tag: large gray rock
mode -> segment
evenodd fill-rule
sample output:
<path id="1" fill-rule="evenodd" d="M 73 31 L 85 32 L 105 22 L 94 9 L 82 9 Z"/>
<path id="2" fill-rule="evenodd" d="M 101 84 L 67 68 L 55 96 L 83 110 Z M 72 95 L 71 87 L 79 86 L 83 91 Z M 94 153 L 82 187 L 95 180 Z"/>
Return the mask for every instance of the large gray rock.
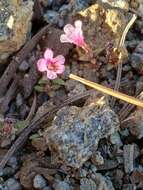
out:
<path id="1" fill-rule="evenodd" d="M 109 136 L 118 130 L 119 125 L 119 121 L 117 115 L 110 108 L 104 100 L 100 99 L 97 103 L 91 103 L 86 106 L 82 107 L 71 106 L 67 106 L 58 111 L 52 123 L 52 126 L 46 130 L 45 137 L 48 145 L 51 151 L 53 156 L 55 157 L 58 163 L 58 159 L 67 165 L 78 168 L 87 160 L 90 158 L 93 153 L 97 148 L 99 140 Z"/>

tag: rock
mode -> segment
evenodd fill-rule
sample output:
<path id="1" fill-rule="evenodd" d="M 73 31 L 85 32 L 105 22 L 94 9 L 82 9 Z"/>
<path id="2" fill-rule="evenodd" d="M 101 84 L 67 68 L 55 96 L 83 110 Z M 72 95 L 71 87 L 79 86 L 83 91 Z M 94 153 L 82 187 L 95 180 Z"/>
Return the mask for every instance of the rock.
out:
<path id="1" fill-rule="evenodd" d="M 139 13 L 142 17 L 143 15 L 143 2 L 141 3 L 140 4 L 138 10 Z"/>
<path id="2" fill-rule="evenodd" d="M 10 167 L 5 167 L 3 170 L 3 171 L 1 176 L 6 177 L 7 176 L 11 176 L 15 174 L 15 169 L 14 169 Z"/>
<path id="3" fill-rule="evenodd" d="M 123 126 L 124 127 L 129 129 L 130 133 L 136 137 L 137 139 L 141 139 L 143 136 L 143 113 L 142 109 L 137 109 L 127 118 L 127 122 L 124 123 Z"/>
<path id="4" fill-rule="evenodd" d="M 143 54 L 135 53 L 133 53 L 131 57 L 131 64 L 134 69 L 140 73 L 142 73 L 143 71 L 142 65 L 143 63 Z"/>
<path id="5" fill-rule="evenodd" d="M 96 151 L 93 155 L 91 159 L 94 164 L 94 165 L 98 166 L 99 165 L 103 165 L 104 164 L 104 160 L 100 152 L 98 151 Z"/>
<path id="6" fill-rule="evenodd" d="M 130 3 L 131 9 L 132 7 L 135 11 L 136 10 L 137 13 L 141 16 L 143 16 L 143 1 L 141 0 L 129 0 L 131 1 Z"/>
<path id="7" fill-rule="evenodd" d="M 86 177 L 88 173 L 86 170 L 81 168 L 79 172 L 80 174 L 80 178 Z"/>
<path id="8" fill-rule="evenodd" d="M 21 119 L 25 119 L 25 118 L 29 112 L 29 108 L 30 110 L 29 106 L 28 106 L 25 104 L 23 104 L 20 108 L 20 112 L 19 110 L 21 118 Z"/>
<path id="9" fill-rule="evenodd" d="M 86 91 L 86 89 L 84 85 L 78 82 L 77 84 L 76 82 L 76 84 L 72 90 L 68 93 L 68 96 L 71 97 L 84 92 Z"/>
<path id="10" fill-rule="evenodd" d="M 49 187 L 47 186 L 42 189 L 43 190 L 53 190 Z"/>
<path id="11" fill-rule="evenodd" d="M 121 147 L 123 144 L 121 140 L 120 136 L 118 132 L 116 132 L 110 136 L 110 139 L 111 143 L 119 147 Z"/>
<path id="12" fill-rule="evenodd" d="M 66 181 L 61 181 L 57 180 L 53 185 L 54 189 L 57 190 L 71 190 L 71 188 L 68 183 L 64 182 Z"/>
<path id="13" fill-rule="evenodd" d="M 75 11 L 79 11 L 84 9 L 88 7 L 92 0 L 75 0 L 73 4 L 73 10 Z"/>
<path id="14" fill-rule="evenodd" d="M 19 92 L 16 97 L 16 105 L 18 109 L 20 106 L 23 106 L 21 105 L 25 102 L 24 101 L 23 97 Z"/>
<path id="15" fill-rule="evenodd" d="M 59 14 L 55 11 L 50 10 L 46 11 L 46 13 L 44 15 L 45 21 L 48 23 L 57 24 L 59 19 Z"/>
<path id="16" fill-rule="evenodd" d="M 93 175 L 90 177 L 94 180 L 98 190 L 99 187 L 99 190 L 101 186 L 103 190 L 104 188 L 106 190 L 107 189 L 114 190 L 114 188 L 111 181 L 109 177 L 105 177 L 100 174 L 101 173 L 97 173 Z"/>
<path id="17" fill-rule="evenodd" d="M 19 68 L 19 70 L 23 72 L 28 70 L 30 66 L 28 62 L 24 60 L 20 65 Z"/>
<path id="18" fill-rule="evenodd" d="M 0 62 L 2 62 L 10 55 L 14 52 L 18 50 L 25 42 L 27 38 L 28 33 L 30 32 L 31 27 L 31 20 L 33 12 L 32 10 L 33 8 L 33 2 L 32 0 L 26 1 L 23 2 L 22 0 L 18 1 L 8 0 L 1 0 L 0 3 L 0 49 Z"/>
<path id="19" fill-rule="evenodd" d="M 8 189 L 9 190 L 21 190 L 22 189 L 20 184 L 17 180 L 13 178 L 9 178 L 5 183 L 5 185 Z"/>
<path id="20" fill-rule="evenodd" d="M 47 146 L 45 140 L 45 138 L 44 140 L 41 136 L 41 138 L 36 138 L 32 140 L 32 146 L 34 146 L 35 147 L 37 151 L 39 151 L 43 152 L 47 150 Z"/>
<path id="21" fill-rule="evenodd" d="M 34 188 L 43 189 L 45 187 L 46 187 L 47 184 L 45 179 L 40 175 L 36 175 L 34 178 L 33 183 Z"/>
<path id="22" fill-rule="evenodd" d="M 117 1 L 111 0 L 101 0 L 101 2 L 106 3 L 113 7 L 115 7 L 128 11 L 129 9 L 129 4 L 127 0 L 115 0 Z"/>
<path id="23" fill-rule="evenodd" d="M 143 66 L 142 68 L 143 60 L 143 49 L 142 51 L 143 47 L 143 41 L 141 41 L 137 46 L 134 51 L 132 55 L 131 54 L 131 59 L 130 57 L 132 67 L 141 74 L 143 73 Z"/>
<path id="24" fill-rule="evenodd" d="M 85 37 L 85 40 L 91 50 L 92 48 L 93 57 L 96 57 L 100 53 L 107 48 L 107 44 L 108 45 L 110 41 L 112 43 L 115 50 L 118 45 L 121 38 L 123 32 L 127 24 L 129 19 L 129 15 L 125 14 L 119 10 L 115 8 L 107 6 L 104 4 L 94 4 L 88 8 L 82 11 L 81 11 L 73 17 L 73 20 L 81 19 L 83 23 L 82 30 L 83 28 L 83 33 Z M 79 59 L 81 60 L 85 60 L 86 61 L 91 59 L 92 58 L 80 49 L 77 49 L 79 55 Z M 122 59 L 126 59 L 128 55 L 127 51 L 125 47 L 121 50 L 121 55 Z"/>
<path id="25" fill-rule="evenodd" d="M 125 172 L 130 174 L 134 169 L 134 145 L 128 144 L 130 145 L 124 145 L 123 149 L 124 155 L 124 168 Z"/>
<path id="26" fill-rule="evenodd" d="M 80 180 L 80 190 L 93 190 L 97 189 L 97 187 L 95 183 L 92 179 L 90 179 L 84 178 Z"/>
<path id="27" fill-rule="evenodd" d="M 14 169 L 17 168 L 18 164 L 17 159 L 15 156 L 12 156 L 8 161 L 7 165 L 8 165 Z"/>
<path id="28" fill-rule="evenodd" d="M 68 106 L 64 107 L 57 112 L 56 116 L 53 121 L 51 127 L 47 128 L 44 136 L 51 152 L 54 157 L 58 163 L 58 159 L 62 160 L 63 164 L 69 165 L 69 166 L 78 168 L 83 165 L 83 163 L 89 159 L 92 155 L 94 150 L 96 150 L 100 139 L 105 138 L 117 131 L 119 126 L 119 121 L 117 115 L 111 110 L 106 101 L 101 98 L 92 100 L 88 105 L 81 108 L 74 106 Z"/>

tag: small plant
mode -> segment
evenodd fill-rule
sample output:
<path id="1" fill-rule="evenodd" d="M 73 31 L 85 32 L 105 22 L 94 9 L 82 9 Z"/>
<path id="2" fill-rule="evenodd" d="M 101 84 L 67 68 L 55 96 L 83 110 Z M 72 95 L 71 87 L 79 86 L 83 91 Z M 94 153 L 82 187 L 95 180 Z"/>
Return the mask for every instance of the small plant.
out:
<path id="1" fill-rule="evenodd" d="M 47 78 L 51 80 L 56 79 L 58 75 L 63 73 L 65 69 L 64 62 L 65 64 L 65 59 L 63 55 L 59 55 L 54 58 L 53 55 L 54 54 L 52 50 L 48 48 L 47 48 L 44 54 L 44 57 L 39 59 L 37 63 L 38 70 L 41 72 L 46 72 Z M 79 20 L 78 20 L 74 22 L 74 26 L 70 24 L 65 25 L 64 30 L 65 34 L 60 35 L 60 39 L 61 43 L 71 43 L 76 45 L 76 46 L 81 48 L 85 50 L 86 53 L 89 53 L 90 50 L 88 46 L 85 42 L 82 29 L 82 22 Z"/>

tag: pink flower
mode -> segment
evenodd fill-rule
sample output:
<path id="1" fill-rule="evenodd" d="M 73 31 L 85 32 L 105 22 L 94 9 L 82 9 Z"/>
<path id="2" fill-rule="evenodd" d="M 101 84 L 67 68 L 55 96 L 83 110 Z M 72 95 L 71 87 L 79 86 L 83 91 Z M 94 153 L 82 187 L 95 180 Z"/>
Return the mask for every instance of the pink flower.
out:
<path id="1" fill-rule="evenodd" d="M 88 51 L 87 44 L 85 42 L 82 29 L 82 22 L 80 20 L 76 20 L 74 24 L 76 26 L 74 26 L 70 24 L 65 25 L 64 30 L 65 34 L 62 34 L 60 38 L 60 40 L 63 44 L 64 43 L 66 42 L 75 44 L 75 45 L 80 47 L 87 51 Z"/>
<path id="2" fill-rule="evenodd" d="M 64 72 L 65 68 L 64 64 L 65 60 L 64 56 L 63 55 L 59 55 L 54 58 L 53 57 L 53 52 L 52 50 L 48 48 L 45 52 L 44 54 L 44 58 L 39 59 L 37 63 L 38 70 L 41 72 L 46 72 L 47 74 L 47 78 L 52 80 L 53 79 L 57 78 L 57 74 L 62 74 Z"/>

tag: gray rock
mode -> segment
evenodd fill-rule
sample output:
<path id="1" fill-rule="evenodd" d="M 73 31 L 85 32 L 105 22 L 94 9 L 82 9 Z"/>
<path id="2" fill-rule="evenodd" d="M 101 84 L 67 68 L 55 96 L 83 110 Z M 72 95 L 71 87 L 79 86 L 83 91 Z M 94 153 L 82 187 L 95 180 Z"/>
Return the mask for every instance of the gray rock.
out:
<path id="1" fill-rule="evenodd" d="M 28 70 L 30 66 L 28 62 L 24 60 L 20 65 L 19 68 L 20 71 L 24 71 Z"/>
<path id="2" fill-rule="evenodd" d="M 9 160 L 7 164 L 8 165 L 13 168 L 15 168 L 13 169 L 17 168 L 18 162 L 17 164 L 17 160 L 15 156 L 12 156 Z"/>
<path id="3" fill-rule="evenodd" d="M 102 105 L 99 107 L 99 103 L 103 97 L 100 99 L 98 99 L 98 104 L 95 103 L 95 96 L 94 98 L 94 104 L 91 100 L 91 103 L 81 108 L 74 106 L 67 106 L 58 111 L 52 123 L 51 127 L 47 128 L 45 135 L 46 140 L 49 147 L 51 151 L 56 158 L 62 159 L 63 163 L 72 167 L 78 168 L 82 166 L 84 162 L 85 162 L 92 156 L 93 152 L 97 149 L 98 143 L 100 139 L 105 138 L 109 136 L 118 130 L 119 125 L 119 121 L 117 115 L 107 106 L 107 102 L 102 100 Z"/>
<path id="4" fill-rule="evenodd" d="M 7 189 L 10 190 L 21 190 L 22 189 L 20 184 L 17 180 L 13 178 L 9 178 L 5 183 L 5 185 L 4 183 L 5 187 L 9 188 Z"/>
<path id="5" fill-rule="evenodd" d="M 80 177 L 82 178 L 87 176 L 88 172 L 84 169 L 81 168 L 79 172 L 80 172 Z"/>
<path id="6" fill-rule="evenodd" d="M 74 9 L 76 11 L 77 11 L 87 8 L 85 7 L 89 7 L 88 6 L 91 2 L 91 0 L 75 0 Z"/>
<path id="7" fill-rule="evenodd" d="M 34 188 L 44 189 L 42 188 L 46 187 L 47 183 L 45 179 L 40 175 L 36 175 L 34 178 L 33 183 Z"/>
<path id="8" fill-rule="evenodd" d="M 23 97 L 19 92 L 16 97 L 16 105 L 18 108 L 22 105 L 24 101 Z"/>
<path id="9" fill-rule="evenodd" d="M 90 169 L 93 171 L 91 172 L 95 174 L 97 170 L 96 166 L 92 164 L 90 168 Z"/>
<path id="10" fill-rule="evenodd" d="M 5 167 L 3 170 L 2 176 L 4 177 L 5 176 L 10 176 L 15 174 L 15 169 L 14 169 L 10 167 Z"/>
<path id="11" fill-rule="evenodd" d="M 53 185 L 54 189 L 57 190 L 71 190 L 71 189 L 68 183 L 67 183 L 63 181 L 56 181 Z"/>
<path id="12" fill-rule="evenodd" d="M 59 14 L 55 11 L 50 10 L 46 11 L 46 13 L 44 15 L 45 21 L 49 23 L 56 24 L 57 24 L 59 19 Z"/>
<path id="13" fill-rule="evenodd" d="M 79 94 L 86 91 L 86 89 L 84 85 L 76 81 L 71 80 L 67 80 L 65 84 L 65 87 L 68 92 L 69 90 L 68 96 L 71 97 L 77 94 Z"/>
<path id="14" fill-rule="evenodd" d="M 49 187 L 47 186 L 42 189 L 43 190 L 53 190 Z"/>
<path id="15" fill-rule="evenodd" d="M 133 53 L 131 57 L 131 63 L 132 67 L 138 71 L 141 71 L 141 68 L 143 64 L 143 54 L 135 53 Z"/>
<path id="16" fill-rule="evenodd" d="M 69 10 L 70 12 L 72 8 L 71 4 L 65 4 L 67 5 L 64 4 L 59 10 L 60 15 L 63 16 L 65 16 L 68 12 L 69 14 Z"/>
<path id="17" fill-rule="evenodd" d="M 80 190 L 96 190 L 96 186 L 95 182 L 91 179 L 84 178 L 80 180 Z"/>

